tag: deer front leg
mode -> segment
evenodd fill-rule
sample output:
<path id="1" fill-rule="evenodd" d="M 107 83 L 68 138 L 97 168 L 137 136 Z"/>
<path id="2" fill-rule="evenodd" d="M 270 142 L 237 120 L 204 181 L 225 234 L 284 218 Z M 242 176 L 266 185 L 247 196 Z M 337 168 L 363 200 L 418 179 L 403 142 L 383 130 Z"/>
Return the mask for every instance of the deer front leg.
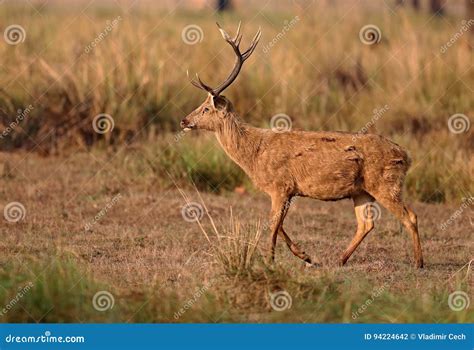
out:
<path id="1" fill-rule="evenodd" d="M 279 233 L 283 236 L 288 247 L 293 254 L 304 261 L 309 265 L 313 265 L 313 263 L 309 255 L 307 254 L 295 244 L 293 242 L 289 236 L 286 233 L 283 228 L 283 225 L 281 225 Z"/>
<path id="2" fill-rule="evenodd" d="M 277 240 L 277 236 L 281 226 L 282 226 L 285 217 L 288 210 L 288 204 L 289 198 L 281 196 L 272 196 L 272 207 L 270 215 L 270 251 L 269 262 L 272 263 L 274 262 L 275 250 Z"/>

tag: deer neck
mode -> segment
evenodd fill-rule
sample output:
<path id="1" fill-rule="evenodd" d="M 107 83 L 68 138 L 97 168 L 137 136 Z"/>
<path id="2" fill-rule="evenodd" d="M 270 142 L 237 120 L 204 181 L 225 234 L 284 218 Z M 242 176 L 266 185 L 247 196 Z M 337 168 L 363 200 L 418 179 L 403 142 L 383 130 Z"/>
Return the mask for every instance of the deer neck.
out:
<path id="1" fill-rule="evenodd" d="M 261 136 L 256 131 L 257 129 L 253 128 L 246 124 L 240 121 L 238 117 L 232 114 L 226 117 L 223 124 L 216 130 L 216 136 L 220 144 L 229 157 L 243 169 L 250 177 L 253 172 L 255 161 L 261 142 Z"/>

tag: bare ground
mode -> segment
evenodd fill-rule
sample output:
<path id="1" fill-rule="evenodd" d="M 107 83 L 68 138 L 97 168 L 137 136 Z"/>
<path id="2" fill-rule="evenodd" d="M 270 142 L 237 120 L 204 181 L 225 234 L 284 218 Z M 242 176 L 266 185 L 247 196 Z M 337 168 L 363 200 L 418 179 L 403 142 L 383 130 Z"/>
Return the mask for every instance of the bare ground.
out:
<path id="1" fill-rule="evenodd" d="M 198 225 L 184 220 L 181 211 L 185 202 L 176 188 L 159 188 L 152 177 L 127 172 L 127 159 L 134 156 L 97 153 L 79 153 L 75 156 L 42 158 L 21 153 L 0 155 L 3 172 L 0 182 L 1 205 L 19 201 L 26 209 L 25 219 L 15 224 L 1 220 L 1 266 L 12 262 L 25 265 L 48 258 L 68 254 L 97 279 L 113 287 L 115 294 L 126 298 L 150 286 L 172 291 L 183 299 L 191 297 L 195 288 L 206 281 L 222 280 L 223 273 Z M 418 216 L 425 266 L 421 271 L 414 268 L 411 238 L 385 209 L 375 227 L 343 268 L 338 266 L 340 256 L 355 232 L 355 220 L 350 200 L 328 203 L 298 198 L 292 206 L 285 223 L 288 233 L 314 259 L 323 265 L 317 268 L 304 268 L 302 262 L 293 256 L 282 242 L 278 241 L 277 268 L 285 272 L 279 275 L 280 280 L 286 276 L 300 286 L 317 281 L 322 282 L 330 276 L 332 281 L 349 281 L 348 292 L 362 278 L 372 288 L 389 283 L 389 290 L 396 298 L 426 290 L 430 293 L 455 290 L 457 281 L 470 271 L 466 264 L 472 259 L 472 211 L 468 208 L 444 230 L 440 228 L 460 206 L 455 204 L 439 204 L 411 203 Z M 231 193 L 217 194 L 202 193 L 203 199 L 219 229 L 229 227 L 230 207 L 235 219 L 244 224 L 265 223 L 269 207 L 269 199 L 258 193 Z M 225 294 L 237 310 L 247 310 L 241 321 L 272 321 L 271 317 L 261 317 L 261 312 L 268 313 L 268 306 L 259 308 L 264 290 L 258 279 L 240 283 L 230 277 L 212 291 L 218 298 Z M 185 190 L 191 201 L 200 202 L 198 194 L 190 187 Z M 269 239 L 265 230 L 259 246 L 263 255 Z M 433 314 L 432 319 L 413 320 L 431 322 L 454 320 Z M 302 322 L 313 319 L 290 316 L 279 321 Z M 399 322 L 406 320 L 393 313 L 384 321 Z M 208 218 L 204 215 L 203 224 L 211 232 Z M 467 278 L 468 288 L 473 283 L 470 274 Z M 340 309 L 346 307 L 345 300 L 341 300 Z M 342 321 L 330 317 L 322 321 Z M 297 297 L 306 298 L 302 291 Z M 401 313 L 405 305 L 398 305 Z M 89 222 L 91 229 L 84 229 Z"/>

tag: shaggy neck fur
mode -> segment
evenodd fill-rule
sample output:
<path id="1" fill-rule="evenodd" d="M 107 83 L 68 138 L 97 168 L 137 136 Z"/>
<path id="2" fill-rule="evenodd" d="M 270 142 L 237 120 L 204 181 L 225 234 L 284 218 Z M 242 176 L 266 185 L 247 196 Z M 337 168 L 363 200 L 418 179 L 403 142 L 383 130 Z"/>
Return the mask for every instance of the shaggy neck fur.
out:
<path id="1" fill-rule="evenodd" d="M 230 112 L 224 117 L 224 121 L 216 131 L 216 137 L 224 150 L 232 160 L 238 164 L 250 177 L 255 169 L 255 160 L 261 150 L 260 148 L 263 138 L 263 134 L 261 130 L 250 126 L 240 121 L 239 117 L 235 113 Z"/>

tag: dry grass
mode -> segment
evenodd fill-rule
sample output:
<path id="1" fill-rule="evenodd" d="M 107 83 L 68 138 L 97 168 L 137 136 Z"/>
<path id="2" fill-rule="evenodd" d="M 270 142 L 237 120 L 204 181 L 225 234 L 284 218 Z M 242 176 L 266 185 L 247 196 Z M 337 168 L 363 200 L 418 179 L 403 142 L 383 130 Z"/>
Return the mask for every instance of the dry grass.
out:
<path id="1" fill-rule="evenodd" d="M 472 257 L 472 207 L 468 208 L 444 230 L 439 227 L 458 209 L 457 205 L 413 203 L 419 218 L 426 268 L 420 271 L 414 269 L 411 242 L 408 234 L 400 230 L 399 223 L 384 210 L 374 232 L 365 240 L 345 267 L 337 267 L 339 257 L 355 231 L 355 219 L 350 202 L 328 203 L 299 199 L 292 205 L 287 222 L 287 231 L 313 257 L 322 262 L 322 268 L 307 269 L 288 251 L 284 243 L 279 240 L 276 266 L 267 266 L 263 260 L 268 242 L 268 230 L 264 230 L 269 203 L 266 197 L 254 194 L 201 194 L 213 223 L 206 214 L 201 221 L 208 239 L 196 223 L 184 221 L 181 211 L 186 202 L 176 189 L 162 190 L 155 186 L 153 177 L 134 177 L 125 169 L 106 162 L 110 155 L 97 151 L 66 158 L 53 156 L 46 158 L 22 154 L 1 154 L 0 163 L 10 163 L 9 176 L 0 178 L 3 197 L 20 202 L 26 207 L 26 218 L 17 224 L 2 222 L 0 292 L 2 305 L 6 305 L 29 280 L 35 286 L 1 319 L 5 321 L 82 322 L 327 322 L 473 322 L 469 309 L 457 313 L 449 309 L 446 298 L 452 291 L 463 290 L 471 294 L 472 278 L 465 265 Z M 92 308 L 92 296 L 103 289 L 112 293 L 115 299 L 115 307 L 102 313 Z M 273 311 L 270 303 L 272 292 L 285 290 L 292 296 L 292 308 L 281 312 Z M 366 310 L 354 318 L 353 313 L 379 290 L 380 294 Z M 201 203 L 201 197 L 193 190 L 185 190 L 188 201 Z M 102 217 L 98 215 L 114 198 L 119 198 Z M 184 305 L 189 305 L 183 315 L 175 316 Z M 84 229 L 87 223 L 93 223 L 89 230 Z M 253 245 L 260 239 L 258 249 Z"/>

